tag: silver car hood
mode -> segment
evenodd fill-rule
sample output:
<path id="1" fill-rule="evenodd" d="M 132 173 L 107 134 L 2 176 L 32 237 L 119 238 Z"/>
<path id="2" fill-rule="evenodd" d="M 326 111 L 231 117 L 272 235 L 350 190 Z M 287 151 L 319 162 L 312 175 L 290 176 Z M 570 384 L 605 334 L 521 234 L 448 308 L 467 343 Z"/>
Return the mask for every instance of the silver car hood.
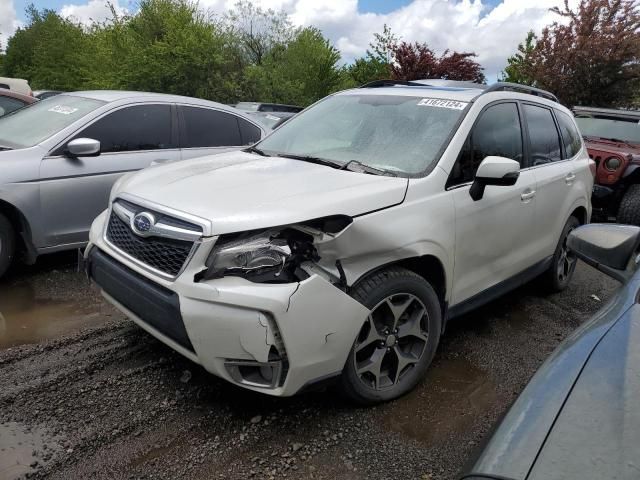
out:
<path id="1" fill-rule="evenodd" d="M 113 195 L 133 197 L 210 221 L 213 235 L 279 226 L 339 214 L 353 216 L 399 204 L 403 201 L 408 183 L 406 178 L 373 175 L 346 171 L 293 159 L 260 156 L 239 151 L 149 168 L 125 178 L 116 188 Z"/>

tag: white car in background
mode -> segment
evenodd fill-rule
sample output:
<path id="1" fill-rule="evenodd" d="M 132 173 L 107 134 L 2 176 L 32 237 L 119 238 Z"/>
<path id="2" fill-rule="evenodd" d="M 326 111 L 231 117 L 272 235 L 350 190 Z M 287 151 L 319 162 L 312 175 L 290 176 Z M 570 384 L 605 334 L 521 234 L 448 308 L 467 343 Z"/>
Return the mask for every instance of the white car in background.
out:
<path id="1" fill-rule="evenodd" d="M 27 80 L 23 79 L 4 77 L 0 77 L 0 89 L 5 89 L 13 91 L 22 94 L 22 95 L 33 96 L 33 93 L 29 84 Z"/>
<path id="2" fill-rule="evenodd" d="M 395 398 L 412 389 L 423 376 L 433 358 L 446 322 L 542 274 L 550 290 L 565 289 L 575 269 L 575 258 L 566 250 L 566 237 L 573 228 L 590 220 L 593 177 L 590 160 L 570 112 L 547 92 L 511 84 L 461 85 L 428 80 L 412 82 L 378 82 L 330 96 L 288 121 L 255 146 L 246 150 L 159 167 L 124 177 L 113 188 L 109 207 L 93 224 L 86 256 L 88 273 L 110 301 L 151 334 L 217 376 L 249 389 L 280 396 L 290 395 L 335 378 L 346 396 L 366 405 Z"/>

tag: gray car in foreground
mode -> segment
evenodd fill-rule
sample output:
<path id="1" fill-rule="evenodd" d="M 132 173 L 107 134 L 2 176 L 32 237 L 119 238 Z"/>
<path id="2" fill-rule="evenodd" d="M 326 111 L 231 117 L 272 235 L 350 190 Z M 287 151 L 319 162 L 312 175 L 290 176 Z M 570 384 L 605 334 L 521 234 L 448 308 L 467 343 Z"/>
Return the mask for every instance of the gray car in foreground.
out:
<path id="1" fill-rule="evenodd" d="M 577 228 L 570 235 L 567 243 L 576 256 L 623 283 L 623 287 L 594 317 L 573 334 L 559 347 L 539 370 L 514 404 L 464 479 L 537 480 L 570 479 L 580 480 L 639 479 L 640 475 L 640 308 L 638 302 L 640 287 L 639 256 L 640 228 L 630 226 L 593 224 Z"/>
<path id="2" fill-rule="evenodd" d="M 161 94 L 115 91 L 62 93 L 0 119 L 0 277 L 6 271 L 17 251 L 24 250 L 27 263 L 33 262 L 38 255 L 54 251 L 77 248 L 86 244 L 91 221 L 107 206 L 110 188 L 121 175 L 157 164 L 182 160 L 226 151 L 257 142 L 265 133 L 265 128 L 236 109 L 205 100 Z"/>

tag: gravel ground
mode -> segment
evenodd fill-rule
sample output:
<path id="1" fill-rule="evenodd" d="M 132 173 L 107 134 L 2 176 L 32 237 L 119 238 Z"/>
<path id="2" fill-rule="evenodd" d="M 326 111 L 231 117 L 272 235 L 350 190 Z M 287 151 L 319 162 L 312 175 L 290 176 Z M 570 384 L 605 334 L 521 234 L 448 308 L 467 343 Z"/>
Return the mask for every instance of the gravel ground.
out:
<path id="1" fill-rule="evenodd" d="M 333 391 L 311 393 L 288 399 L 277 399 L 241 390 L 212 376 L 152 338 L 106 304 L 73 265 L 74 255 L 56 255 L 0 283 L 0 479 L 21 477 L 60 479 L 82 478 L 109 479 L 209 478 L 376 479 L 453 479 L 551 351 L 610 296 L 616 284 L 588 267 L 579 265 L 573 284 L 564 293 L 545 297 L 534 284 L 526 286 L 449 325 L 425 380 L 412 393 L 394 402 L 369 409 L 356 408 L 340 399 Z"/>

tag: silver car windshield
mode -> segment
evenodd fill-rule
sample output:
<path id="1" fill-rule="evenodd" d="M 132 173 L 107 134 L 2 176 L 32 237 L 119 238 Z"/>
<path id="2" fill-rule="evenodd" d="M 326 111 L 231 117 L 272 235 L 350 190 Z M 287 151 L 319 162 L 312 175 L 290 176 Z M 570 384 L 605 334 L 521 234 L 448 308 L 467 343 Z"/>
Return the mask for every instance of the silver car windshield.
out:
<path id="1" fill-rule="evenodd" d="M 0 146 L 12 148 L 26 148 L 34 146 L 105 104 L 106 102 L 82 97 L 65 95 L 59 95 L 35 103 L 6 116 L 0 118 Z"/>
<path id="2" fill-rule="evenodd" d="M 315 157 L 344 165 L 352 160 L 374 168 L 412 175 L 424 171 L 438 156 L 444 144 L 449 138 L 465 110 L 466 102 L 420 97 L 392 95 L 358 95 L 349 94 L 330 97 L 292 119 L 280 127 L 258 145 L 259 149 L 270 155 L 287 155 Z"/>

